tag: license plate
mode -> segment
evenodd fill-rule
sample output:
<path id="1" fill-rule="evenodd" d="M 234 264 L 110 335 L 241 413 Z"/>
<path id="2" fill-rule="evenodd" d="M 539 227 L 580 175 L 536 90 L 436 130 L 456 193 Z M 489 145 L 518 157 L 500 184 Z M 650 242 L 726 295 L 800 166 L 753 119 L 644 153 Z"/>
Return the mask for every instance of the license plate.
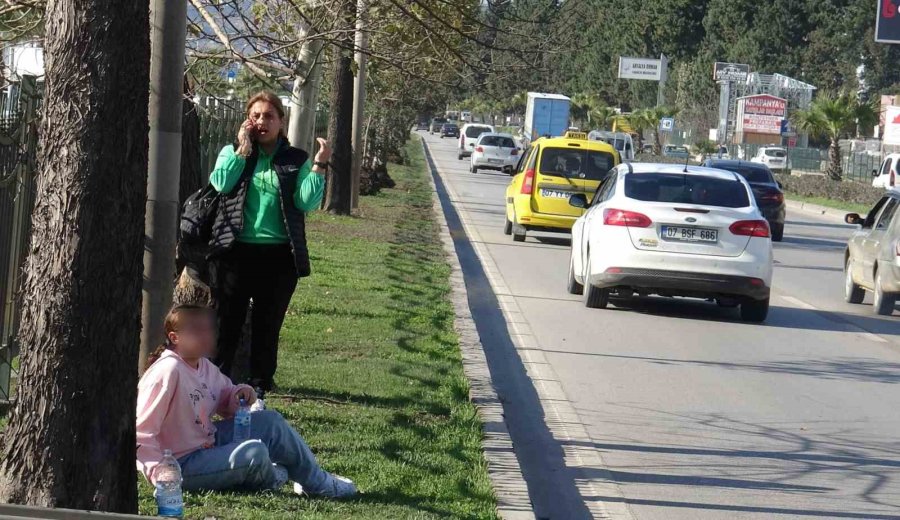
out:
<path id="1" fill-rule="evenodd" d="M 488 162 L 491 164 L 502 164 L 503 161 L 500 159 L 488 159 Z"/>
<path id="2" fill-rule="evenodd" d="M 541 189 L 540 192 L 541 196 L 545 198 L 558 198 L 567 199 L 570 197 L 571 193 L 563 191 L 545 189 Z"/>
<path id="3" fill-rule="evenodd" d="M 661 226 L 660 234 L 662 239 L 672 240 L 694 242 L 705 242 L 714 243 L 718 241 L 718 230 L 707 228 L 672 226 Z"/>

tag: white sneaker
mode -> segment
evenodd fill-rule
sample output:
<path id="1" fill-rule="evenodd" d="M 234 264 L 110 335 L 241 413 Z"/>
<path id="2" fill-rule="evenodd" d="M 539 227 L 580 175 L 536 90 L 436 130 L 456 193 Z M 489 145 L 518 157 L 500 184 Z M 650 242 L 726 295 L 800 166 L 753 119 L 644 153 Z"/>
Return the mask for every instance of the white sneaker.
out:
<path id="1" fill-rule="evenodd" d="M 289 477 L 288 472 L 286 468 L 278 464 L 273 464 L 273 470 L 275 474 L 276 479 L 272 487 L 275 490 L 279 489 L 285 485 L 288 481 Z"/>
<path id="2" fill-rule="evenodd" d="M 322 491 L 316 494 L 323 497 L 334 498 L 346 498 L 355 496 L 358 492 L 356 486 L 350 479 L 329 473 L 327 473 L 327 478 L 323 485 Z M 296 493 L 296 484 L 295 491 Z"/>
<path id="3" fill-rule="evenodd" d="M 265 402 L 264 399 L 257 399 L 250 407 L 250 412 L 256 412 L 266 410 Z"/>

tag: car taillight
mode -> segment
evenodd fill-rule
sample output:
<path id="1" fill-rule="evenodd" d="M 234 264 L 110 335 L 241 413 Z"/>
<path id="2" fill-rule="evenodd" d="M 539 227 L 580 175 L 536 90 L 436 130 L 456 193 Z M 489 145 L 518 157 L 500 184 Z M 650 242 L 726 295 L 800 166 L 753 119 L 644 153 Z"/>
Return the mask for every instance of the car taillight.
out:
<path id="1" fill-rule="evenodd" d="M 762 200 L 780 203 L 784 202 L 784 197 L 783 193 L 777 192 L 773 192 L 769 193 L 761 194 L 760 199 Z"/>
<path id="2" fill-rule="evenodd" d="M 483 153 L 484 151 L 483 147 L 479 146 L 475 148 L 475 151 L 479 153 Z"/>
<path id="3" fill-rule="evenodd" d="M 518 149 L 512 149 L 510 153 L 511 156 L 514 156 L 518 155 Z"/>
<path id="4" fill-rule="evenodd" d="M 744 220 L 734 222 L 728 229 L 735 235 L 766 238 L 770 236 L 770 229 L 767 221 L 763 220 Z"/>
<path id="5" fill-rule="evenodd" d="M 529 195 L 533 193 L 534 186 L 535 170 L 532 168 L 530 168 L 525 171 L 521 192 L 523 194 L 527 194 Z"/>
<path id="6" fill-rule="evenodd" d="M 640 213 L 625 210 L 613 209 L 604 209 L 604 225 L 646 228 L 652 226 L 652 220 L 648 217 Z"/>

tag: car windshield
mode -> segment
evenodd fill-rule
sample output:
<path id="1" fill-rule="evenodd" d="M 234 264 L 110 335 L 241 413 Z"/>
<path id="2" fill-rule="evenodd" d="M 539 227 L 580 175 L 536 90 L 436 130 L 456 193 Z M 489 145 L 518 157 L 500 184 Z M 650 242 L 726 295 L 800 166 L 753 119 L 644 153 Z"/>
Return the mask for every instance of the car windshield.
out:
<path id="1" fill-rule="evenodd" d="M 764 168 L 759 168 L 741 165 L 742 166 L 718 166 L 713 163 L 712 167 L 731 171 L 739 174 L 750 183 L 772 183 L 774 182 L 768 169 Z"/>
<path id="2" fill-rule="evenodd" d="M 764 149 L 764 154 L 769 157 L 784 158 L 786 155 L 785 151 L 780 149 L 766 149 L 765 151 Z"/>
<path id="3" fill-rule="evenodd" d="M 640 201 L 704 205 L 731 208 L 740 208 L 750 206 L 750 201 L 747 191 L 742 183 L 738 181 L 700 175 L 671 173 L 638 173 L 625 176 L 625 196 Z"/>
<path id="4" fill-rule="evenodd" d="M 554 175 L 587 179 L 592 180 L 602 180 L 615 165 L 613 154 L 601 151 L 567 148 L 546 148 L 542 151 L 540 163 L 540 172 L 544 175 Z"/>
<path id="5" fill-rule="evenodd" d="M 445 124 L 443 127 L 444 129 L 449 130 L 455 130 L 458 128 L 457 125 L 453 124 Z"/>
<path id="6" fill-rule="evenodd" d="M 490 131 L 490 128 L 481 126 L 470 126 L 465 130 L 466 137 L 473 138 L 479 137 L 482 134 Z"/>
<path id="7" fill-rule="evenodd" d="M 506 148 L 515 148 L 515 143 L 511 138 L 502 136 L 483 136 L 478 143 L 484 146 L 492 146 Z"/>

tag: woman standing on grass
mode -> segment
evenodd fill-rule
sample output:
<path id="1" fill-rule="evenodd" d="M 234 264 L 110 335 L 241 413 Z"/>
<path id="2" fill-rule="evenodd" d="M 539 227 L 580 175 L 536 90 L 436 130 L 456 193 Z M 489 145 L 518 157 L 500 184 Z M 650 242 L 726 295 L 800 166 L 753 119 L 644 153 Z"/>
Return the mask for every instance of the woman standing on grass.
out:
<path id="1" fill-rule="evenodd" d="M 305 151 L 290 146 L 282 131 L 285 112 L 280 98 L 268 91 L 262 91 L 251 97 L 246 106 L 247 119 L 240 128 L 236 143 L 223 148 L 210 175 L 210 184 L 224 196 L 213 229 L 212 267 L 214 292 L 219 311 L 219 339 L 216 363 L 224 374 L 230 375 L 250 299 L 253 303 L 249 382 L 259 394 L 257 409 L 264 408 L 263 397 L 272 387 L 276 370 L 279 333 L 298 278 L 310 275 L 310 264 L 305 233 L 305 213 L 320 207 L 331 151 L 325 139 L 318 139 L 319 149 L 313 161 Z"/>

